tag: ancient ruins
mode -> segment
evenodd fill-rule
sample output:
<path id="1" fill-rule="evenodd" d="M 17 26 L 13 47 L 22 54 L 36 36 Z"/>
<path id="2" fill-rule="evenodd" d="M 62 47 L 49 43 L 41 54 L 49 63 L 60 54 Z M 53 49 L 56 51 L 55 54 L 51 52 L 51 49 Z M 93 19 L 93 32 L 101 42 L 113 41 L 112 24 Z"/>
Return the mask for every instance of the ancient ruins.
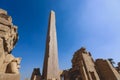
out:
<path id="1" fill-rule="evenodd" d="M 100 59 L 94 60 L 92 57 L 91 53 L 87 51 L 84 47 L 81 48 L 75 52 L 71 61 L 72 62 L 72 66 L 70 69 L 66 70 L 61 70 L 59 69 L 58 56 L 57 40 L 55 16 L 55 12 L 53 11 L 50 12 L 49 20 L 47 37 L 46 42 L 45 56 L 44 59 L 43 70 L 42 75 L 39 68 L 34 68 L 31 78 L 31 80 L 120 80 L 120 62 L 119 62 L 117 67 L 114 67 L 114 66 L 111 61 L 111 60 Z M 7 13 L 5 10 L 0 9 L 0 80 L 20 80 L 20 75 L 19 70 L 20 66 L 21 58 L 17 58 L 12 55 L 12 51 L 18 39 L 17 27 L 12 23 L 12 19 Z"/>
<path id="2" fill-rule="evenodd" d="M 53 11 L 51 11 L 49 18 L 48 30 L 46 42 L 45 56 L 44 59 L 43 71 L 41 75 L 40 70 L 39 68 L 35 68 L 33 71 L 31 78 L 31 80 L 120 80 L 120 63 L 118 63 L 118 67 L 114 67 L 109 60 L 99 59 L 98 59 L 94 61 L 90 52 L 87 52 L 85 48 L 83 47 L 78 50 L 75 52 L 71 61 L 72 63 L 72 68 L 71 68 L 67 70 L 62 70 L 62 72 L 59 68 L 58 59 L 57 40 L 56 33 L 55 12 Z"/>
<path id="3" fill-rule="evenodd" d="M 5 10 L 0 9 L 0 80 L 20 80 L 20 75 L 19 71 L 21 58 L 16 58 L 11 54 L 13 53 L 11 53 L 18 39 L 17 27 L 14 25 L 13 26 L 12 19 L 7 13 Z"/>

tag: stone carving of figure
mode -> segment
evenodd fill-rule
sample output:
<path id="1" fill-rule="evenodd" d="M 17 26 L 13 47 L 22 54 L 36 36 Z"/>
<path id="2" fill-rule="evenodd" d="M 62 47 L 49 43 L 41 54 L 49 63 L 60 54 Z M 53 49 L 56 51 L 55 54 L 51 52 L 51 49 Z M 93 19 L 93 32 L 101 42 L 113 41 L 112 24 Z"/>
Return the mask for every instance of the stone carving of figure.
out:
<path id="1" fill-rule="evenodd" d="M 6 71 L 6 73 L 11 73 L 18 74 L 19 72 L 20 64 L 21 58 L 16 58 L 12 60 L 8 65 Z"/>
<path id="2" fill-rule="evenodd" d="M 22 58 L 16 58 L 11 54 L 12 50 L 14 47 L 18 39 L 17 27 L 13 25 L 12 20 L 12 19 L 7 13 L 7 12 L 1 9 L 0 10 L 0 73 L 15 73 L 13 74 L 19 73 L 19 68 L 21 67 L 19 67 L 21 59 Z"/>

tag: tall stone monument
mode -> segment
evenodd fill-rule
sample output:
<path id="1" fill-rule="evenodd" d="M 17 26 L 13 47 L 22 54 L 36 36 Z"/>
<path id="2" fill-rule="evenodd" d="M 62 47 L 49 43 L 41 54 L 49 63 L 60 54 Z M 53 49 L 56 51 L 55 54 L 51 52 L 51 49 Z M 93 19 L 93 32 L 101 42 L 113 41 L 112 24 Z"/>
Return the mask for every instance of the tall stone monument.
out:
<path id="1" fill-rule="evenodd" d="M 13 25 L 11 16 L 9 16 L 5 10 L 0 9 L 0 80 L 20 80 L 20 76 L 19 71 L 20 65 L 19 67 L 21 59 L 22 58 L 16 58 L 11 54 L 12 50 L 14 47 L 18 39 L 17 27 L 14 25 Z"/>
<path id="2" fill-rule="evenodd" d="M 114 67 L 108 60 L 98 59 L 95 62 L 94 59 L 92 57 L 91 53 L 86 50 L 87 49 L 83 47 L 76 51 L 73 56 L 72 61 L 72 67 L 69 69 L 61 71 L 59 69 L 58 58 L 57 41 L 56 31 L 55 20 L 55 13 L 52 11 L 51 11 L 49 19 L 48 32 L 47 34 L 46 47 L 44 61 L 42 77 L 40 74 L 39 68 L 34 69 L 31 78 L 31 80 L 120 80 L 120 63 L 119 61 L 118 67 Z"/>
<path id="3" fill-rule="evenodd" d="M 56 27 L 55 16 L 55 12 L 53 11 L 51 11 L 49 18 L 48 32 L 47 35 L 46 45 L 45 56 L 44 60 L 43 73 L 43 79 L 48 80 L 59 80 L 59 70 L 58 59 L 58 55 L 57 42 Z"/>

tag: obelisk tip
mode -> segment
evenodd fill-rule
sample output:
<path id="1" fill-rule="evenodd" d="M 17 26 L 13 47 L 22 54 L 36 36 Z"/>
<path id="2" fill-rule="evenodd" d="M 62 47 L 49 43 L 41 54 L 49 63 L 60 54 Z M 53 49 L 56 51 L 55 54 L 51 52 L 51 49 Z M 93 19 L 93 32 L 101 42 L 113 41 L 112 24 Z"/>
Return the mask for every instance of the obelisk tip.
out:
<path id="1" fill-rule="evenodd" d="M 52 10 L 51 9 L 51 14 L 55 14 L 56 13 Z"/>

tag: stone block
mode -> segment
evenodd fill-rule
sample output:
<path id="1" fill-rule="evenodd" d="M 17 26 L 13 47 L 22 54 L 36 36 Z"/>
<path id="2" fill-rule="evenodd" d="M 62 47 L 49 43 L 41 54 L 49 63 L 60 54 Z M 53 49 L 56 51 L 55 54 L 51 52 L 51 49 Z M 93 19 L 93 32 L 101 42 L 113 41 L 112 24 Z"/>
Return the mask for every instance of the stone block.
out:
<path id="1" fill-rule="evenodd" d="M 10 74 L 0 73 L 0 80 L 20 80 L 20 74 Z"/>

